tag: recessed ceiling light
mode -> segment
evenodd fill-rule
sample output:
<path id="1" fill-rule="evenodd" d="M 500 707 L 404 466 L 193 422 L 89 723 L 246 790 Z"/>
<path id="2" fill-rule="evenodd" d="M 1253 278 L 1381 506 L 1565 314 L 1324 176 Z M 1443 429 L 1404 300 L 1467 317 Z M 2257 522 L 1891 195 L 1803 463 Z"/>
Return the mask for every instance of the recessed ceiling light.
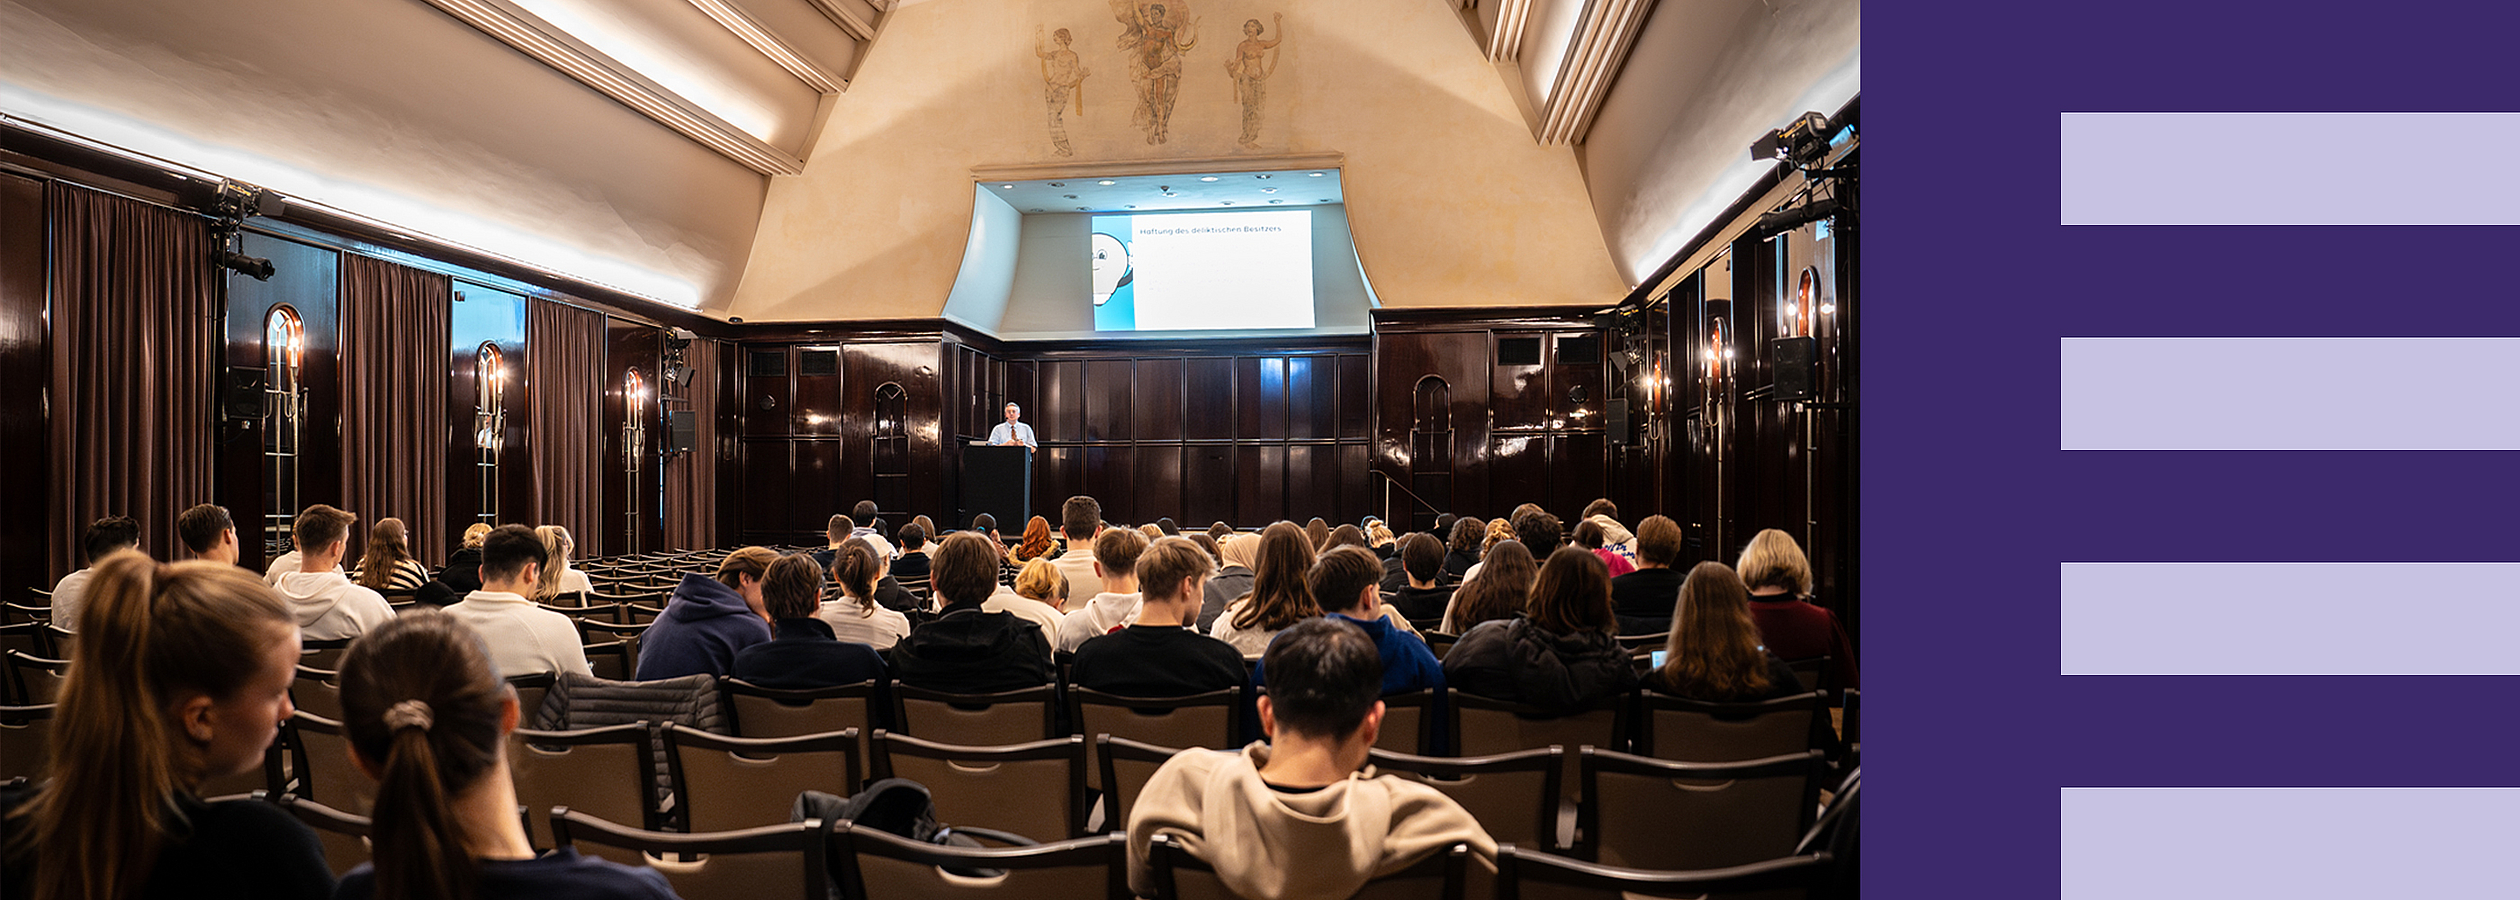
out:
<path id="1" fill-rule="evenodd" d="M 1040 208 L 1033 208 L 1028 211 L 1035 213 L 1040 213 L 1046 211 Z"/>
<path id="2" fill-rule="evenodd" d="M 1273 204 L 1281 204 L 1285 201 L 1282 199 L 1272 199 L 1267 202 Z"/>
<path id="3" fill-rule="evenodd" d="M 1234 205 L 1234 201 L 1226 200 L 1228 201 L 1221 201 L 1221 205 L 1228 206 Z"/>
<path id="4" fill-rule="evenodd" d="M 1083 206 L 1079 206 L 1074 208 L 1078 211 L 1088 211 L 1090 207 Z"/>
<path id="5" fill-rule="evenodd" d="M 1054 182 L 1047 182 L 1048 186 L 1057 187 L 1064 187 L 1066 183 L 1053 181 Z"/>
<path id="6" fill-rule="evenodd" d="M 1004 189 L 1011 190 L 1016 186 L 1013 184 L 1002 184 L 1000 189 Z"/>
<path id="7" fill-rule="evenodd" d="M 1266 180 L 1274 177 L 1270 174 L 1258 174 L 1254 177 L 1261 180 Z"/>
<path id="8" fill-rule="evenodd" d="M 1077 199 L 1079 195 L 1071 194 L 1063 194 L 1062 196 L 1066 199 Z"/>
<path id="9" fill-rule="evenodd" d="M 1165 197 L 1178 197 L 1179 195 L 1177 192 L 1167 191 L 1163 193 Z"/>
<path id="10" fill-rule="evenodd" d="M 1127 204 L 1123 207 L 1131 210 L 1137 208 L 1136 204 Z"/>
<path id="11" fill-rule="evenodd" d="M 1171 187 L 1167 185 L 1159 185 L 1158 188 L 1159 192 L 1168 192 L 1173 191 Z"/>
<path id="12" fill-rule="evenodd" d="M 1202 176 L 1199 180 L 1203 182 L 1215 182 L 1220 179 L 1216 176 Z"/>
<path id="13" fill-rule="evenodd" d="M 1309 177 L 1323 177 L 1326 173 L 1317 171 L 1309 173 Z"/>
<path id="14" fill-rule="evenodd" d="M 1329 203 L 1334 202 L 1328 198 L 1324 198 L 1316 201 L 1322 203 Z"/>
<path id="15" fill-rule="evenodd" d="M 1103 186 L 1108 186 L 1116 184 L 1117 182 L 1113 180 L 1100 180 L 1096 183 Z"/>
<path id="16" fill-rule="evenodd" d="M 1260 189 L 1263 194 L 1272 194 L 1276 193 L 1278 189 L 1272 187 Z"/>

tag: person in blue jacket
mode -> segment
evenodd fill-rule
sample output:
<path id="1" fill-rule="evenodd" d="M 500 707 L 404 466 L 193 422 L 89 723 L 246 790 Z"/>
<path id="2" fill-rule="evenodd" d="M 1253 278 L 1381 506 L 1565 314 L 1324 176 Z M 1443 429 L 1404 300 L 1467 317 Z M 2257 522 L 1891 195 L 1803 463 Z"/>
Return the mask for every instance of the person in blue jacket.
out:
<path id="1" fill-rule="evenodd" d="M 762 578 L 779 554 L 764 547 L 750 546 L 732 551 L 721 564 L 715 577 L 687 574 L 671 596 L 664 611 L 641 635 L 636 680 L 649 681 L 699 674 L 726 675 L 738 650 L 771 640 L 770 622 L 762 597 Z"/>
<path id="2" fill-rule="evenodd" d="M 1382 691 L 1385 695 L 1445 686 L 1445 676 L 1441 665 L 1421 637 L 1400 630 L 1384 615 L 1378 587 L 1384 568 L 1369 550 L 1345 545 L 1322 555 L 1308 575 L 1308 586 L 1325 613 L 1349 620 L 1373 638 L 1383 662 Z M 1265 687 L 1265 659 L 1253 669 L 1252 678 L 1255 687 Z"/>

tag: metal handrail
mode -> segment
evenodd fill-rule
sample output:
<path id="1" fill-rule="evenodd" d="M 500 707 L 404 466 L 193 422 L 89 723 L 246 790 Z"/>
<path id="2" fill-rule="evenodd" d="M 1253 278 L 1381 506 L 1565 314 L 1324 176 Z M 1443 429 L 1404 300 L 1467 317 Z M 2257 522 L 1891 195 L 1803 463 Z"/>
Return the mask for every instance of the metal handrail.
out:
<path id="1" fill-rule="evenodd" d="M 1390 490 L 1395 489 L 1409 496 L 1421 506 L 1431 512 L 1441 515 L 1446 511 L 1435 506 L 1409 489 L 1398 485 L 1396 477 L 1382 470 L 1369 468 L 1368 475 L 1379 475 L 1385 480 L 1386 490 L 1384 506 L 1386 510 L 1390 504 Z"/>

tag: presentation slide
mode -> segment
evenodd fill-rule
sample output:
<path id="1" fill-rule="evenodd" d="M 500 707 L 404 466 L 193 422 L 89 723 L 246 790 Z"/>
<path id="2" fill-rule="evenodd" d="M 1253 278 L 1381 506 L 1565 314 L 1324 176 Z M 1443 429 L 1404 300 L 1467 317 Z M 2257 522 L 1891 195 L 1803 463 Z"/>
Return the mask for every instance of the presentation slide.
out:
<path id="1" fill-rule="evenodd" d="M 1304 329 L 1315 327 L 1310 214 L 1308 210 L 1177 213 L 1149 215 L 1097 215 L 1092 218 L 1091 267 L 1094 326 L 1097 331 L 1153 331 L 1243 329 Z"/>

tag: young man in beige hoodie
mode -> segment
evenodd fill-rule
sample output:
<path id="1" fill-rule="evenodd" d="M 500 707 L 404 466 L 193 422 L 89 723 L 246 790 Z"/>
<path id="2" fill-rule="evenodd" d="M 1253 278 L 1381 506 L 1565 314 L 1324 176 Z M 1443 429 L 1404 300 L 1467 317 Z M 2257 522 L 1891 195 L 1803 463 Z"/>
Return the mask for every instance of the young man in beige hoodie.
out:
<path id="1" fill-rule="evenodd" d="M 298 571 L 280 573 L 274 585 L 293 608 L 303 640 L 330 640 L 351 638 L 394 618 L 394 611 L 378 592 L 351 582 L 338 565 L 347 552 L 346 540 L 356 515 L 327 505 L 319 504 L 308 507 L 295 519 L 291 532 L 301 555 Z"/>
<path id="2" fill-rule="evenodd" d="M 1174 756 L 1153 775 L 1131 809 L 1127 830 L 1130 886 L 1142 895 L 1155 891 L 1147 854 L 1156 835 L 1176 835 L 1190 854 L 1208 863 L 1229 892 L 1255 900 L 1352 896 L 1368 880 L 1403 869 L 1456 844 L 1467 844 L 1482 864 L 1492 869 L 1496 843 L 1467 811 L 1432 787 L 1393 776 L 1378 776 L 1366 763 L 1384 714 L 1380 655 L 1372 638 L 1352 623 L 1329 616 L 1303 620 L 1277 636 L 1263 659 L 1271 675 L 1270 693 L 1257 700 L 1261 726 L 1274 743 L 1253 742 L 1238 753 L 1192 748 Z"/>

